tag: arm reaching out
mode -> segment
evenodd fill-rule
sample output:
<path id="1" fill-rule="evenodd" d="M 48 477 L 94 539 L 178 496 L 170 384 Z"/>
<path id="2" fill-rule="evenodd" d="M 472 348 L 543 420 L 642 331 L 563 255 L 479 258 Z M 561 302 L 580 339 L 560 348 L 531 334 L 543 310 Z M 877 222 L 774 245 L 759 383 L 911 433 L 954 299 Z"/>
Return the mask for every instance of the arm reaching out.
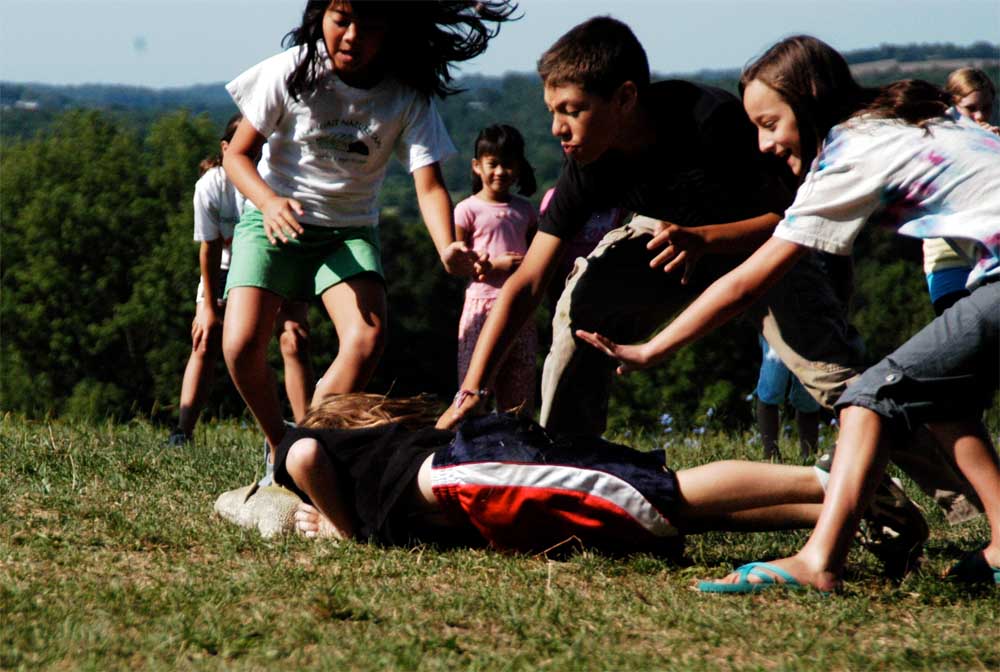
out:
<path id="1" fill-rule="evenodd" d="M 506 281 L 481 331 L 464 381 L 453 405 L 438 420 L 437 427 L 444 429 L 452 428 L 478 405 L 483 397 L 477 391 L 485 389 L 492 384 L 502 357 L 513 343 L 525 322 L 532 318 L 564 250 L 564 242 L 555 236 L 540 231 L 534 238 L 518 269 Z"/>
<path id="2" fill-rule="evenodd" d="M 418 169 L 412 174 L 422 217 L 445 269 L 450 274 L 463 277 L 474 276 L 481 279 L 487 270 L 486 259 L 481 259 L 479 254 L 472 250 L 461 240 L 456 241 L 453 226 L 451 199 L 444 183 L 439 164 L 434 163 Z"/>
<path id="3" fill-rule="evenodd" d="M 576 335 L 589 344 L 621 362 L 617 373 L 622 374 L 656 365 L 680 348 L 703 337 L 745 310 L 781 279 L 808 250 L 802 246 L 773 236 L 742 264 L 715 282 L 663 330 L 647 343 L 639 345 L 619 345 L 599 334 L 577 330 Z"/>
<path id="4" fill-rule="evenodd" d="M 709 225 L 698 227 L 682 227 L 667 221 L 660 222 L 659 231 L 646 246 L 648 250 L 664 249 L 649 262 L 652 269 L 662 265 L 664 273 L 683 265 L 682 284 L 687 284 L 697 262 L 705 253 L 722 254 L 736 254 L 752 252 L 768 239 L 781 218 L 776 213 L 767 213 L 757 217 L 730 223 Z"/>

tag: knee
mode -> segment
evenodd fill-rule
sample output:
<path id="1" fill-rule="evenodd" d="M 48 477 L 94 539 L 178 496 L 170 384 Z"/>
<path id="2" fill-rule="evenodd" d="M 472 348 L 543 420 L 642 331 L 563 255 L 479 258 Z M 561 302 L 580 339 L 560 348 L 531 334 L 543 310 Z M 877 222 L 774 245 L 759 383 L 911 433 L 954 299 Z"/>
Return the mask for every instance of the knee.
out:
<path id="1" fill-rule="evenodd" d="M 285 465 L 289 474 L 296 483 L 300 484 L 323 463 L 324 457 L 321 446 L 317 440 L 309 438 L 304 438 L 293 443 L 287 454 Z"/>
<path id="2" fill-rule="evenodd" d="M 243 363 L 266 356 L 267 340 L 263 338 L 257 333 L 251 330 L 224 329 L 222 337 L 222 348 L 225 360 L 231 370 Z"/>
<path id="3" fill-rule="evenodd" d="M 341 351 L 353 353 L 367 360 L 376 357 L 380 356 L 385 346 L 385 337 L 384 330 L 381 324 L 376 323 L 356 326 L 342 334 L 338 334 Z"/>

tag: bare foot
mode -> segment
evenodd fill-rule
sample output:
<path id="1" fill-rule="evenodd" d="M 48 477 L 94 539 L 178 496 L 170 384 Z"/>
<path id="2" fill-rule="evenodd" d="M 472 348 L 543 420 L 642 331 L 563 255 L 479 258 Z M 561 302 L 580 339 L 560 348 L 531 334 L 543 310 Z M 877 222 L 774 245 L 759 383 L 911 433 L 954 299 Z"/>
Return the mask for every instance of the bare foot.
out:
<path id="1" fill-rule="evenodd" d="M 345 538 L 339 529 L 335 527 L 331 521 L 316 508 L 308 504 L 300 503 L 294 515 L 295 525 L 297 532 L 308 538 L 329 538 L 340 540 Z"/>
<path id="2" fill-rule="evenodd" d="M 825 592 L 836 591 L 840 586 L 840 578 L 830 571 L 814 569 L 804 558 L 797 555 L 791 557 L 767 562 L 768 565 L 772 565 L 783 570 L 793 577 L 801 586 L 811 586 Z M 752 573 L 741 579 L 739 572 L 734 572 L 714 582 L 720 584 L 733 584 L 738 583 L 742 580 L 751 583 L 764 583 L 762 579 Z M 768 570 L 764 567 L 759 567 L 758 570 L 771 576 L 775 583 L 786 583 L 785 579 Z"/>

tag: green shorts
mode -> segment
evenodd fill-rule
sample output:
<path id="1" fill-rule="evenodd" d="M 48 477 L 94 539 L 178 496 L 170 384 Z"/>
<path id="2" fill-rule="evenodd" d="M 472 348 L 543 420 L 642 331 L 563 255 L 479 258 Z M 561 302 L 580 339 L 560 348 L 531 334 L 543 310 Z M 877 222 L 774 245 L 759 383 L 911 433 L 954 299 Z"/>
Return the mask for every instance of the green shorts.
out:
<path id="1" fill-rule="evenodd" d="M 356 227 L 334 228 L 303 225 L 304 232 L 286 243 L 271 244 L 265 235 L 262 214 L 258 209 L 249 209 L 243 215 L 235 230 L 232 248 L 232 257 L 225 291 L 226 297 L 233 287 L 260 287 L 288 299 L 307 300 L 320 295 L 329 288 L 351 277 L 368 272 L 376 273 L 384 282 L 380 245 L 377 229 L 370 227 Z"/>

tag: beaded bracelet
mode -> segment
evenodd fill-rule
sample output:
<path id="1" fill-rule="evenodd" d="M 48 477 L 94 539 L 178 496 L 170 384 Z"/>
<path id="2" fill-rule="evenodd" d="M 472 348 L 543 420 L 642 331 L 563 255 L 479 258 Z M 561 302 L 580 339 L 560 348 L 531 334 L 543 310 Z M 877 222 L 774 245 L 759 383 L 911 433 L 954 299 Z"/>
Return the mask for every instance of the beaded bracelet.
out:
<path id="1" fill-rule="evenodd" d="M 477 396 L 481 400 L 488 398 L 490 395 L 489 389 L 481 388 L 477 390 L 460 389 L 456 394 L 453 401 L 453 406 L 457 409 L 461 408 L 467 398 L 473 396 Z"/>

